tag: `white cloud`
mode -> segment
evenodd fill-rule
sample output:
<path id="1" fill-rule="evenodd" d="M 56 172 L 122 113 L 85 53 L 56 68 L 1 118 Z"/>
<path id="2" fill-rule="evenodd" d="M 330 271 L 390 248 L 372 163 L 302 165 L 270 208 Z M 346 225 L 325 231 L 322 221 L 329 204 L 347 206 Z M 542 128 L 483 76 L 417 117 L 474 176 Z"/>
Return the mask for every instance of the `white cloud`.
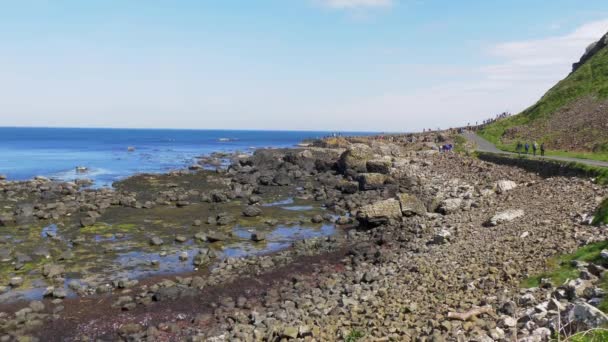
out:
<path id="1" fill-rule="evenodd" d="M 539 39 L 498 43 L 480 50 L 480 54 L 485 54 L 495 58 L 496 62 L 477 67 L 463 68 L 450 65 L 400 66 L 397 72 L 410 69 L 408 74 L 416 80 L 418 71 L 423 73 L 424 77 L 429 77 L 427 70 L 433 70 L 442 74 L 432 73 L 436 84 L 422 89 L 418 88 L 410 91 L 395 91 L 373 95 L 329 108 L 326 117 L 351 118 L 350 122 L 357 123 L 351 128 L 376 130 L 381 129 L 391 123 L 395 131 L 409 131 L 440 127 L 444 128 L 457 126 L 482 120 L 502 111 L 519 112 L 536 102 L 547 90 L 571 71 L 572 63 L 577 62 L 587 46 L 598 39 L 608 31 L 608 19 L 585 24 L 567 34 Z"/>
<path id="2" fill-rule="evenodd" d="M 394 4 L 394 0 L 318 0 L 321 4 L 327 7 L 337 9 L 351 9 L 374 8 L 383 8 L 390 7 Z"/>
<path id="3" fill-rule="evenodd" d="M 555 82 L 567 75 L 571 69 L 571 64 L 578 60 L 588 45 L 597 40 L 608 31 L 608 19 L 593 22 L 583 25 L 572 32 L 561 36 L 555 36 L 542 39 L 508 42 L 498 44 L 489 48 L 489 54 L 503 61 L 499 64 L 486 66 L 480 69 L 487 74 L 488 79 L 508 79 L 513 81 L 544 80 Z"/>

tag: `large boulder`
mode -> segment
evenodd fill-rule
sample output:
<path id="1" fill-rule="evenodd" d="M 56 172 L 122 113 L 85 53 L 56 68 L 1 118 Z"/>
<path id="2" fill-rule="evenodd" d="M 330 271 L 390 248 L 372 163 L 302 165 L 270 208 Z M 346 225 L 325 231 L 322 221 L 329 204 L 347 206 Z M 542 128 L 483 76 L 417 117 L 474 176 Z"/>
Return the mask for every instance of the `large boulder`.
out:
<path id="1" fill-rule="evenodd" d="M 357 212 L 357 220 L 364 225 L 369 225 L 374 226 L 386 223 L 391 219 L 395 220 L 401 218 L 401 207 L 399 203 L 396 199 L 388 199 L 364 206 Z"/>
<path id="2" fill-rule="evenodd" d="M 608 315 L 607 315 L 597 308 L 582 301 L 577 301 L 570 306 L 569 306 L 562 319 L 571 326 L 574 325 L 576 330 L 586 330 L 600 327 L 608 324 Z"/>
<path id="3" fill-rule="evenodd" d="M 351 144 L 346 151 L 342 153 L 338 162 L 338 166 L 340 171 L 345 172 L 348 170 L 352 170 L 356 172 L 362 172 L 362 173 L 367 171 L 367 161 L 373 158 L 373 152 L 371 148 L 364 144 Z"/>
<path id="4" fill-rule="evenodd" d="M 390 159 L 375 159 L 367 161 L 366 166 L 367 172 L 373 173 L 388 174 L 390 173 L 391 169 L 392 163 Z"/>
<path id="5" fill-rule="evenodd" d="M 386 180 L 387 180 L 387 176 L 383 174 L 377 173 L 364 173 L 359 176 L 358 180 L 360 189 L 365 191 L 366 190 L 374 190 L 378 189 L 383 188 Z"/>
<path id="6" fill-rule="evenodd" d="M 490 226 L 496 226 L 502 223 L 509 222 L 510 222 L 520 217 L 524 216 L 524 211 L 520 209 L 508 209 L 510 210 L 503 211 L 493 216 L 489 219 L 488 224 Z"/>
<path id="7" fill-rule="evenodd" d="M 416 197 L 412 195 L 406 193 L 402 193 L 397 195 L 401 207 L 401 211 L 404 216 L 425 215 L 426 213 L 426 208 L 423 202 Z"/>

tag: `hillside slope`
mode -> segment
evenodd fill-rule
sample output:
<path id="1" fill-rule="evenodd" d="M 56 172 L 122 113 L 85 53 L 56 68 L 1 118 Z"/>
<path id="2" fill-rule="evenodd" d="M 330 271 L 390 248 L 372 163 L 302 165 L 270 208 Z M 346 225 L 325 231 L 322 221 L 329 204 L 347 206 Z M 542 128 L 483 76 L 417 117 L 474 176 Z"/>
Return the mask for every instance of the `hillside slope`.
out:
<path id="1" fill-rule="evenodd" d="M 512 150 L 517 141 L 533 141 L 544 142 L 548 149 L 573 153 L 580 152 L 608 155 L 608 34 L 594 44 L 590 46 L 579 62 L 574 64 L 572 73 L 553 87 L 535 104 L 519 114 L 493 123 L 481 130 L 480 134 L 502 149 Z"/>

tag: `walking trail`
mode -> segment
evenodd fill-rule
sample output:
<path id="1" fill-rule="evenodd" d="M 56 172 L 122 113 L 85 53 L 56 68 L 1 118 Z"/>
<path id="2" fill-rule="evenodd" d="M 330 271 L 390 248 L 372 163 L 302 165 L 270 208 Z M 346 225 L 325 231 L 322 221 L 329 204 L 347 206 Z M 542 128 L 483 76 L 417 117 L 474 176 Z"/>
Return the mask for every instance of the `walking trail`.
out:
<path id="1" fill-rule="evenodd" d="M 477 151 L 481 152 L 485 152 L 515 155 L 517 153 L 503 151 L 499 149 L 493 144 L 487 140 L 478 135 L 473 132 L 466 131 L 463 135 L 470 141 L 474 142 L 477 146 Z M 576 162 L 585 164 L 593 166 L 608 167 L 608 162 L 586 159 L 573 158 L 569 157 L 555 156 L 546 156 L 542 157 L 538 156 L 535 158 L 542 158 L 570 162 Z M 534 157 L 529 154 L 528 157 Z"/>

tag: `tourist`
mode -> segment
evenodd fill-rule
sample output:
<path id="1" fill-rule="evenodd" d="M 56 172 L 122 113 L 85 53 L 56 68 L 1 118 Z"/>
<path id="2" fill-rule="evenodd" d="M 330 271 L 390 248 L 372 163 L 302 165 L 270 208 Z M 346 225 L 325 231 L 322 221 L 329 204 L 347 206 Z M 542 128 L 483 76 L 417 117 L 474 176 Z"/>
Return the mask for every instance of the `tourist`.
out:
<path id="1" fill-rule="evenodd" d="M 536 141 L 532 143 L 534 144 L 532 146 L 533 150 L 533 155 L 536 156 L 537 148 L 538 150 L 538 145 Z"/>
<path id="2" fill-rule="evenodd" d="M 529 149 L 530 147 L 529 143 L 526 142 L 524 147 L 525 149 L 525 154 L 528 154 L 529 153 Z"/>
<path id="3" fill-rule="evenodd" d="M 521 154 L 521 149 L 522 151 L 523 146 L 521 142 L 522 141 L 518 141 L 516 147 L 516 152 L 519 154 Z"/>
<path id="4" fill-rule="evenodd" d="M 541 156 L 544 156 L 545 154 L 545 146 L 544 141 L 542 144 L 541 142 L 540 149 Z"/>

